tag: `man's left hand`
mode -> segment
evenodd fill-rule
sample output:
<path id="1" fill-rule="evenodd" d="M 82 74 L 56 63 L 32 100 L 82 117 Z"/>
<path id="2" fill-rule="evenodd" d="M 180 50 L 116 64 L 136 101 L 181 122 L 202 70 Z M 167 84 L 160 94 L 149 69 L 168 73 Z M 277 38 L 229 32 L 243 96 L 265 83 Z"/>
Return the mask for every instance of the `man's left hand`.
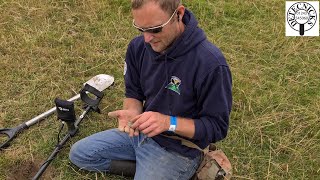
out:
<path id="1" fill-rule="evenodd" d="M 170 116 L 165 115 L 157 112 L 148 111 L 141 114 L 132 119 L 131 122 L 133 122 L 131 128 L 136 129 L 136 128 L 141 132 L 145 134 L 149 137 L 152 137 L 157 135 L 163 132 L 168 130 L 170 126 Z"/>

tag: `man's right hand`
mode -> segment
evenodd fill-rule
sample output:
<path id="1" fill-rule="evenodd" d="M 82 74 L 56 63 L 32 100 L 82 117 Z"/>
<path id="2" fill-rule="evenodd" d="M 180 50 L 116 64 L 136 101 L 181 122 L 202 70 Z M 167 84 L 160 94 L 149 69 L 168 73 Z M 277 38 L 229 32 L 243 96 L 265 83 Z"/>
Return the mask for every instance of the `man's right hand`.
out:
<path id="1" fill-rule="evenodd" d="M 117 118 L 118 120 L 118 128 L 120 131 L 128 133 L 132 138 L 133 135 L 138 136 L 139 134 L 139 133 L 138 129 L 133 129 L 129 126 L 131 126 L 131 121 L 129 121 L 138 115 L 140 114 L 135 111 L 129 110 L 116 110 L 118 111 L 109 112 L 108 115 L 110 117 Z"/>

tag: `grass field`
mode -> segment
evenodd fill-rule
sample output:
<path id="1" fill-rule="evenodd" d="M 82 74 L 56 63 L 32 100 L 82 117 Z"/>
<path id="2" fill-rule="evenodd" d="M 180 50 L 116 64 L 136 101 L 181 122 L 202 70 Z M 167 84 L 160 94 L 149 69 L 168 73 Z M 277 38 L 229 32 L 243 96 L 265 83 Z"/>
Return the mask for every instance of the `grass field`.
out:
<path id="1" fill-rule="evenodd" d="M 199 26 L 205 30 L 207 37 L 223 51 L 231 68 L 233 76 L 233 109 L 230 122 L 230 130 L 227 138 L 218 144 L 228 155 L 233 165 L 233 179 L 319 179 L 320 173 L 320 37 L 285 37 L 285 0 L 248 0 L 244 1 L 234 0 L 185 0 L 184 4 L 193 11 L 199 21 Z M 68 154 L 71 144 L 84 137 L 96 132 L 117 126 L 117 122 L 107 117 L 107 112 L 121 108 L 124 95 L 123 64 L 127 45 L 132 38 L 139 34 L 131 25 L 130 3 L 126 0 L 67 0 L 63 1 L 53 0 L 0 0 L 0 127 L 14 127 L 53 107 L 56 96 L 67 100 L 80 90 L 83 82 L 98 74 L 109 74 L 115 76 L 115 85 L 105 92 L 105 97 L 100 106 L 103 114 L 91 114 L 83 121 L 79 132 L 58 155 L 44 175 L 44 179 L 126 179 L 125 177 L 80 171 L 69 163 Z M 18 136 L 9 148 L 0 152 L 0 179 L 30 179 L 54 148 L 60 124 L 52 115 L 44 121 L 33 126 Z M 81 112 L 81 104 L 77 102 L 77 112 Z"/>

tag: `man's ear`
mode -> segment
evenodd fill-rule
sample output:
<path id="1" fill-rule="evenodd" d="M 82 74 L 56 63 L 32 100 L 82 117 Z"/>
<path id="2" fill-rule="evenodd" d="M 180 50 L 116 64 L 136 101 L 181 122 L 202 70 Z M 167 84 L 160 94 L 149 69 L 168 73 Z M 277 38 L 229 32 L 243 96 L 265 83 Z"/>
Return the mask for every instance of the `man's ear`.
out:
<path id="1" fill-rule="evenodd" d="M 182 20 L 183 17 L 185 12 L 185 7 L 183 5 L 179 5 L 177 9 L 177 11 L 178 23 L 181 19 Z"/>

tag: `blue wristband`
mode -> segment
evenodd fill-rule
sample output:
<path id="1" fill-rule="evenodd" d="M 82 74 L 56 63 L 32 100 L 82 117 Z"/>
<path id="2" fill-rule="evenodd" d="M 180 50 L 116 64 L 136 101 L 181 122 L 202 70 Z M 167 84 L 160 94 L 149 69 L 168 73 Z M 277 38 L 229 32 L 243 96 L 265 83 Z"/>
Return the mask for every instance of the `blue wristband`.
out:
<path id="1" fill-rule="evenodd" d="M 176 130 L 177 122 L 177 117 L 175 116 L 170 116 L 170 126 L 168 131 L 174 132 Z"/>

